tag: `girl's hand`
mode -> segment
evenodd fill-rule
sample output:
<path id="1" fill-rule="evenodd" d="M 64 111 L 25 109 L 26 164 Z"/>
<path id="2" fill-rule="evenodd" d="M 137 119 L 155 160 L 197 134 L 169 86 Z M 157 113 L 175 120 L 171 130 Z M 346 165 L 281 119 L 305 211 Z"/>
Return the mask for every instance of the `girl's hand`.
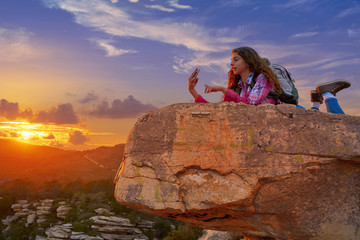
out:
<path id="1" fill-rule="evenodd" d="M 226 89 L 224 87 L 220 86 L 210 86 L 206 84 L 205 85 L 205 89 L 204 93 L 217 92 L 219 91 L 226 92 Z"/>
<path id="2" fill-rule="evenodd" d="M 199 72 L 199 69 L 195 69 L 193 73 L 192 73 L 188 79 L 188 88 L 189 90 L 193 90 L 197 84 L 197 83 L 199 79 L 198 80 L 197 76 Z"/>

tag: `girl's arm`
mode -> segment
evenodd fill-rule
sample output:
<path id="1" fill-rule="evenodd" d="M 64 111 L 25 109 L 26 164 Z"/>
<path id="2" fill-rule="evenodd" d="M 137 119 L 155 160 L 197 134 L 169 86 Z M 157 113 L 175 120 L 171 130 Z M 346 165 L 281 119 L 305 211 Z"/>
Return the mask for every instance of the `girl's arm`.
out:
<path id="1" fill-rule="evenodd" d="M 205 84 L 205 90 L 204 92 L 206 93 L 215 92 L 222 91 L 225 95 L 226 93 L 226 91 L 227 89 L 221 86 L 212 86 Z"/>

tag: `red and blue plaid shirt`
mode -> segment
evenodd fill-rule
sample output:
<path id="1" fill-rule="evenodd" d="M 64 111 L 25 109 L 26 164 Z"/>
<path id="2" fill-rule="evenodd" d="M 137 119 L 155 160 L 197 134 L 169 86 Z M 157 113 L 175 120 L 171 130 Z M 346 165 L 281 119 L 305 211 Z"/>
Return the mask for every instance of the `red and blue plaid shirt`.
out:
<path id="1" fill-rule="evenodd" d="M 255 73 L 251 73 L 244 85 L 240 78 L 239 82 L 239 86 L 242 90 L 241 89 L 240 95 L 232 90 L 231 89 L 227 89 L 226 93 L 222 102 L 228 102 L 232 101 L 237 103 L 242 102 L 246 104 L 255 105 L 263 104 L 268 103 L 272 104 L 281 103 L 278 99 L 277 103 L 274 99 L 266 98 L 266 97 L 271 90 L 275 91 L 267 79 L 265 75 L 259 74 L 255 81 L 255 84 L 251 90 L 250 86 L 252 78 Z M 201 103 L 207 103 L 208 101 L 204 99 L 200 94 L 194 102 Z"/>

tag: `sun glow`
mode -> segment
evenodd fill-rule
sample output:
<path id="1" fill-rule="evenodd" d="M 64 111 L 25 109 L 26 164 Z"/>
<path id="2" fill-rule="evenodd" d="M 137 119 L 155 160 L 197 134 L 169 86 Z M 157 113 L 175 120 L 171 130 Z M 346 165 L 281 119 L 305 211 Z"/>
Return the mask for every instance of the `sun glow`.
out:
<path id="1" fill-rule="evenodd" d="M 84 129 L 74 127 L 57 125 L 49 124 L 34 124 L 26 122 L 0 122 L 0 137 L 2 138 L 13 139 L 19 141 L 36 144 L 43 145 L 62 147 L 69 145 L 69 134 L 75 131 L 80 131 L 85 134 L 90 134 Z"/>
<path id="2" fill-rule="evenodd" d="M 34 137 L 34 133 L 29 131 L 22 131 L 21 133 L 21 137 L 22 135 L 24 139 L 30 139 L 33 135 Z"/>

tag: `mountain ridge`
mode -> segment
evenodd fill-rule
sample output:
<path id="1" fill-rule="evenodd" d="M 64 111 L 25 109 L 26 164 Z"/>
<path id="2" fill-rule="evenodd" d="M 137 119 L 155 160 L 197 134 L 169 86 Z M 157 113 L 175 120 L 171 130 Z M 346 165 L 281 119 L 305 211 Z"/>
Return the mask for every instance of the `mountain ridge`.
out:
<path id="1" fill-rule="evenodd" d="M 7 139 L 0 139 L 0 181 L 6 179 L 29 179 L 36 182 L 52 181 L 67 182 L 79 179 L 86 181 L 105 179 L 112 179 L 115 173 L 116 169 L 120 164 L 122 159 L 125 144 L 118 144 L 112 147 L 101 147 L 91 150 L 82 151 L 70 150 L 64 150 L 59 148 L 46 146 L 34 145 Z M 91 158 L 92 162 L 87 158 Z"/>

